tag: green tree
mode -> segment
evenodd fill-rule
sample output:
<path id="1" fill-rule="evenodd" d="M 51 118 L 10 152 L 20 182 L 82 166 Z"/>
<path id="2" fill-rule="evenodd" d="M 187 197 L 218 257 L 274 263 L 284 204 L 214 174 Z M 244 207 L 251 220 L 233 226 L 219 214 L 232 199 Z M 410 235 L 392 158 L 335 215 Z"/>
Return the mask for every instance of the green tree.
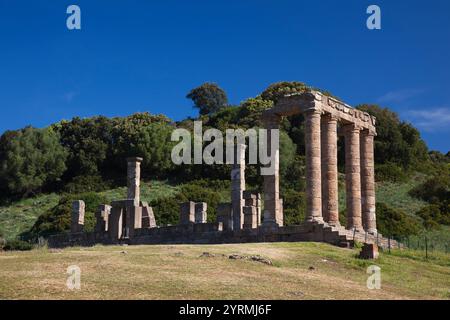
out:
<path id="1" fill-rule="evenodd" d="M 53 126 L 61 134 L 61 144 L 68 149 L 69 153 L 67 164 L 68 169 L 65 175 L 65 180 L 68 181 L 74 177 L 82 175 L 98 175 L 103 171 L 103 167 L 107 158 L 111 156 L 112 134 L 112 129 L 114 126 L 114 120 L 101 116 L 83 119 L 76 117 L 69 121 L 63 121 Z"/>
<path id="2" fill-rule="evenodd" d="M 38 129 L 31 127 L 27 127 L 21 130 L 5 132 L 0 139 L 0 177 L 2 184 L 6 185 L 9 193 L 19 195 L 27 196 L 39 191 L 44 187 L 49 187 L 53 184 L 58 181 L 66 169 L 65 162 L 67 156 L 67 152 L 59 143 L 59 136 L 50 128 L 42 129 Z"/>
<path id="3" fill-rule="evenodd" d="M 224 90 L 220 88 L 217 84 L 213 83 L 205 83 L 200 86 L 196 88 L 191 90 L 186 97 L 194 102 L 194 107 L 199 108 L 200 115 L 206 115 L 211 114 L 228 105 L 228 101 L 227 96 Z"/>
<path id="4" fill-rule="evenodd" d="M 143 157 L 142 172 L 144 177 L 160 178 L 166 176 L 169 171 L 173 168 L 173 164 L 171 160 L 171 151 L 174 144 L 171 140 L 171 135 L 175 127 L 171 125 L 170 120 L 164 116 L 154 116 L 147 113 L 142 114 L 135 114 L 129 117 L 117 119 L 117 123 L 113 130 L 113 138 L 114 142 L 113 151 L 116 164 L 117 167 L 122 169 L 126 166 L 125 158 L 137 156 Z"/>
<path id="5" fill-rule="evenodd" d="M 401 121 L 396 113 L 386 108 L 382 108 L 376 105 L 358 105 L 357 109 L 364 111 L 376 117 L 376 123 L 377 135 L 375 138 L 375 163 L 380 164 L 394 163 L 399 166 L 408 169 L 428 159 L 427 148 L 418 131 L 411 125 Z"/>

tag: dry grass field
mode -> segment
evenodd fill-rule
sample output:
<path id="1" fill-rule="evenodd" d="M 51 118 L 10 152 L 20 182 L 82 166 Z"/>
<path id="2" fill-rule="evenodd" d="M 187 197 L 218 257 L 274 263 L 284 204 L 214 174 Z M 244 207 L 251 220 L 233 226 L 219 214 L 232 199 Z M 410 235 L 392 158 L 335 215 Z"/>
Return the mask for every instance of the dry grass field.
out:
<path id="1" fill-rule="evenodd" d="M 356 259 L 357 250 L 344 249 L 320 243 L 263 243 L 257 244 L 207 245 L 104 246 L 67 248 L 62 250 L 38 249 L 26 252 L 0 252 L 0 299 L 450 299 L 450 256 L 442 254 L 426 260 L 419 252 L 407 251 L 395 251 L 381 254 L 381 258 L 375 262 Z M 365 284 L 369 275 L 365 272 L 372 263 L 381 267 L 381 290 L 369 290 Z M 66 271 L 71 264 L 81 267 L 81 290 L 69 290 L 66 285 L 67 276 Z M 248 259 L 229 259 L 230 254 L 246 256 L 258 255 L 271 260 L 273 266 Z M 211 255 L 202 255 L 205 251 Z"/>

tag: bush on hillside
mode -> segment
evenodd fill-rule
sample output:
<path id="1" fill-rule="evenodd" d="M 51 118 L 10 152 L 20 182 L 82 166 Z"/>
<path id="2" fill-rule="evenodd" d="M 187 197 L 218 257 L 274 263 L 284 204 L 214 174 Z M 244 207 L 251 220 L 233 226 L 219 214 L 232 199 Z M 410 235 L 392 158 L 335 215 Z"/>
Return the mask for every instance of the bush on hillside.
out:
<path id="1" fill-rule="evenodd" d="M 418 220 L 406 214 L 404 211 L 390 207 L 384 203 L 377 203 L 376 206 L 377 228 L 380 233 L 386 236 L 391 236 L 396 238 L 403 237 L 410 235 L 414 235 L 421 231 L 421 226 Z"/>
<path id="2" fill-rule="evenodd" d="M 375 177 L 377 181 L 382 181 L 401 182 L 405 181 L 407 179 L 407 175 L 405 172 L 405 170 L 396 164 L 392 163 L 388 163 L 384 164 L 376 164 L 375 167 Z"/>
<path id="3" fill-rule="evenodd" d="M 306 204 L 306 196 L 304 192 L 300 192 L 292 189 L 285 189 L 281 196 L 283 199 L 284 225 L 288 226 L 291 225 L 298 225 L 302 223 L 305 218 Z"/>
<path id="4" fill-rule="evenodd" d="M 30 243 L 25 241 L 19 240 L 8 240 L 3 248 L 3 250 L 8 251 L 26 251 L 31 250 L 33 249 L 33 245 Z"/>
<path id="5" fill-rule="evenodd" d="M 93 192 L 78 194 L 68 194 L 63 196 L 57 205 L 38 217 L 38 218 L 30 231 L 30 236 L 47 236 L 53 234 L 64 232 L 70 230 L 72 206 L 73 201 L 79 200 L 83 200 L 86 206 L 85 217 L 84 230 L 88 232 L 93 230 L 95 226 L 95 213 L 100 204 L 106 203 L 106 199 Z"/>
<path id="6" fill-rule="evenodd" d="M 72 194 L 76 194 L 90 192 L 99 192 L 104 191 L 110 189 L 113 185 L 112 183 L 104 180 L 101 176 L 95 175 L 89 175 L 87 176 L 79 176 L 75 177 L 68 183 L 63 188 L 64 192 Z"/>

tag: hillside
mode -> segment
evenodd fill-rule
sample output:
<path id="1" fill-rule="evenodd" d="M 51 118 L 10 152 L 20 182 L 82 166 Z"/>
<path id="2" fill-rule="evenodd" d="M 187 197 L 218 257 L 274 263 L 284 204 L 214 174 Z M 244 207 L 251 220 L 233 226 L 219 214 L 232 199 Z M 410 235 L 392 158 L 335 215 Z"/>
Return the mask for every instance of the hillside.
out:
<path id="1" fill-rule="evenodd" d="M 67 248 L 63 250 L 36 249 L 28 252 L 0 253 L 0 262 L 2 269 L 0 276 L 0 299 L 202 299 L 450 299 L 450 258 L 440 254 L 425 262 L 422 253 L 394 251 L 390 254 L 382 253 L 380 259 L 375 262 L 356 259 L 357 250 L 344 249 L 320 243 L 261 243 L 261 244 L 205 245 L 103 246 L 88 248 Z M 81 290 L 69 291 L 66 286 L 66 268 L 71 265 L 78 265 L 81 269 Z M 367 266 L 377 264 L 381 269 L 381 290 L 367 290 Z M 245 259 L 228 259 L 231 254 L 246 256 L 259 255 L 272 261 L 273 265 Z"/>

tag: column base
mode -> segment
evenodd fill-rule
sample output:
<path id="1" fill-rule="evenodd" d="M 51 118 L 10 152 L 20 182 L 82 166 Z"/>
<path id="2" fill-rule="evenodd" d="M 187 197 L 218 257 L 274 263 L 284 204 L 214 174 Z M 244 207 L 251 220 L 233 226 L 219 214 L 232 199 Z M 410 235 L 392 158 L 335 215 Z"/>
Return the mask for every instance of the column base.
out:
<path id="1" fill-rule="evenodd" d="M 318 223 L 323 224 L 324 222 L 324 221 L 323 217 L 318 217 L 314 216 L 312 217 L 308 217 L 306 220 L 306 222 L 313 223 Z"/>

